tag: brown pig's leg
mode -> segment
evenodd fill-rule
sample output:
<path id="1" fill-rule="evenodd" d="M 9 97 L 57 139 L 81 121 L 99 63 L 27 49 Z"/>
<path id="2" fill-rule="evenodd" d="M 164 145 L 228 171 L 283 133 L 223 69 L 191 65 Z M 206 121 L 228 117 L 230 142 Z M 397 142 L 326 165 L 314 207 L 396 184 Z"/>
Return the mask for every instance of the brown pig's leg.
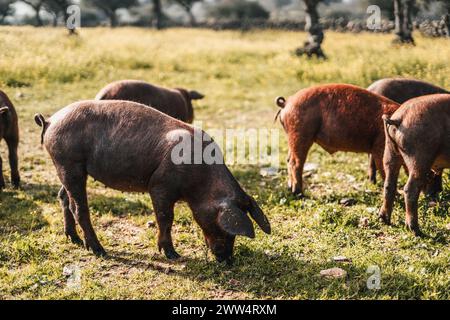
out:
<path id="1" fill-rule="evenodd" d="M 290 165 L 291 153 L 289 148 L 288 150 L 287 161 L 287 165 L 288 181 L 288 189 L 291 190 L 292 186 L 292 173 L 290 169 Z"/>
<path id="2" fill-rule="evenodd" d="M 435 173 L 432 171 L 429 172 L 429 179 L 427 179 L 427 182 L 425 188 L 424 186 L 424 190 L 426 194 L 433 198 L 437 197 L 439 193 L 443 191 L 442 182 L 442 170 L 439 172 Z"/>
<path id="3" fill-rule="evenodd" d="M 9 160 L 11 171 L 11 182 L 14 188 L 18 188 L 20 184 L 20 177 L 18 169 L 18 154 L 17 156 L 18 140 L 15 138 L 11 139 L 6 139 L 7 144 L 8 146 L 9 156 Z"/>
<path id="4" fill-rule="evenodd" d="M 384 168 L 386 176 L 385 178 L 383 192 L 383 204 L 379 214 L 380 219 L 387 224 L 390 224 L 391 219 L 391 215 L 396 194 L 397 184 L 399 173 L 402 163 L 400 156 L 397 154 L 386 152 L 384 159 Z"/>
<path id="5" fill-rule="evenodd" d="M 404 188 L 406 209 L 406 224 L 409 229 L 417 236 L 421 234 L 419 227 L 418 218 L 418 200 L 422 186 L 425 180 L 426 176 L 421 173 L 411 169 L 411 173 L 407 183 Z"/>
<path id="6" fill-rule="evenodd" d="M 307 156 L 309 149 L 314 141 L 308 139 L 304 136 L 302 136 L 302 141 L 295 144 L 291 149 L 290 157 L 289 162 L 289 167 L 291 179 L 291 191 L 296 195 L 301 195 L 303 191 L 302 175 L 304 166 Z"/>
<path id="7" fill-rule="evenodd" d="M 77 244 L 82 245 L 83 243 L 77 233 L 76 229 L 75 220 L 71 210 L 70 209 L 70 203 L 69 198 L 66 191 L 64 187 L 61 187 L 60 192 L 59 190 L 58 196 L 61 206 L 63 210 L 64 218 L 64 227 L 65 235 L 70 238 L 71 242 Z"/>
<path id="8" fill-rule="evenodd" d="M 0 190 L 1 190 L 6 186 L 5 183 L 3 173 L 2 159 L 0 155 Z"/>
<path id="9" fill-rule="evenodd" d="M 86 184 L 87 176 L 83 167 L 77 164 L 69 164 L 70 170 L 59 170 L 58 173 L 62 183 L 67 192 L 70 203 L 70 210 L 74 215 L 84 234 L 85 244 L 86 249 L 92 249 L 95 255 L 100 256 L 107 254 L 99 242 L 91 223 L 88 206 L 86 190 Z"/>
<path id="10" fill-rule="evenodd" d="M 370 181 L 374 184 L 376 184 L 376 174 L 377 170 L 375 162 L 372 155 L 370 153 L 369 156 L 369 163 L 368 176 Z"/>
<path id="11" fill-rule="evenodd" d="M 383 163 L 383 159 L 385 152 L 385 142 L 384 133 L 383 136 L 378 137 L 373 147 L 372 153 L 371 155 L 373 163 L 376 169 L 374 170 L 378 170 L 384 182 L 385 176 L 385 172 Z"/>
<path id="12" fill-rule="evenodd" d="M 175 202 L 170 200 L 169 194 L 155 187 L 150 191 L 153 206 L 155 213 L 158 226 L 158 247 L 159 251 L 163 250 L 165 255 L 169 259 L 176 259 L 181 256 L 175 251 L 172 240 L 171 233 L 172 226 L 174 218 L 174 206 Z"/>

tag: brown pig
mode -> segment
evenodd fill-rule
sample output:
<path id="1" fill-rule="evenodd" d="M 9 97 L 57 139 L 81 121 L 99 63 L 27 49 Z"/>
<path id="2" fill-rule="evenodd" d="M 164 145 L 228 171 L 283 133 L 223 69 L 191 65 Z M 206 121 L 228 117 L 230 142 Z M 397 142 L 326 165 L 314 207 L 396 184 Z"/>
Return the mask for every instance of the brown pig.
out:
<path id="1" fill-rule="evenodd" d="M 406 208 L 406 225 L 416 235 L 420 235 L 417 210 L 419 193 L 426 182 L 427 175 L 431 169 L 441 175 L 444 168 L 450 168 L 450 94 L 437 94 L 424 96 L 407 101 L 391 116 L 383 115 L 386 137 L 386 146 L 383 160 L 386 177 L 384 185 L 384 201 L 380 213 L 380 217 L 386 224 L 390 223 L 400 167 L 404 161 L 409 173 L 409 177 L 404 189 Z"/>
<path id="2" fill-rule="evenodd" d="M 14 188 L 18 188 L 20 184 L 20 177 L 18 169 L 18 158 L 17 151 L 19 139 L 18 116 L 12 103 L 4 92 L 0 90 L 0 142 L 3 138 L 7 143 L 9 155 L 9 161 L 11 172 L 11 182 Z M 0 191 L 6 186 L 3 175 L 2 166 L 2 160 L 0 156 Z"/>
<path id="3" fill-rule="evenodd" d="M 170 89 L 150 84 L 146 82 L 137 80 L 124 80 L 115 82 L 109 84 L 100 91 L 95 98 L 97 100 L 124 100 L 137 102 L 154 108 L 168 115 L 177 119 L 191 124 L 194 118 L 194 113 L 192 104 L 192 100 L 202 99 L 204 96 L 197 91 L 178 88 Z"/>
<path id="4" fill-rule="evenodd" d="M 186 201 L 193 213 L 194 218 L 203 231 L 207 245 L 219 261 L 231 262 L 235 236 L 240 235 L 255 238 L 254 226 L 247 214 L 248 212 L 265 233 L 270 233 L 270 224 L 254 199 L 244 191 L 223 162 L 219 146 L 202 131 L 144 105 L 128 101 L 97 101 L 93 100 L 74 103 L 59 111 L 46 121 L 42 115 L 36 115 L 35 120 L 42 129 L 43 144 L 51 157 L 62 185 L 59 195 L 65 218 L 65 234 L 74 242 L 81 242 L 75 228 L 76 220 L 84 233 L 85 246 L 99 256 L 106 253 L 99 242 L 90 221 L 86 190 L 86 180 L 89 175 L 107 186 L 118 190 L 130 192 L 149 192 L 153 205 L 159 230 L 158 237 L 158 246 L 170 260 L 180 257 L 173 247 L 171 232 L 174 216 L 174 204 L 180 200 Z M 198 163 L 198 156 L 204 155 L 209 150 L 214 150 L 216 162 L 202 157 Z M 192 141 L 197 144 L 200 140 L 200 149 L 192 148 Z M 185 145 L 179 141 L 189 141 Z"/>
<path id="5" fill-rule="evenodd" d="M 380 173 L 384 177 L 382 162 L 385 139 L 382 118 L 383 114 L 392 114 L 399 106 L 396 102 L 353 85 L 341 84 L 327 84 L 303 89 L 287 99 L 279 96 L 276 100 L 277 105 L 282 109 L 279 111 L 281 123 L 288 136 L 288 186 L 294 194 L 302 194 L 302 172 L 308 151 L 314 142 L 318 144 L 331 154 L 337 151 L 358 152 L 371 154 Z"/>
<path id="6" fill-rule="evenodd" d="M 406 78 L 386 78 L 378 80 L 370 85 L 367 89 L 370 91 L 386 97 L 400 104 L 405 102 L 410 99 L 425 95 L 444 93 L 450 93 L 450 92 L 445 89 L 424 81 Z M 432 177 L 432 181 L 427 184 L 427 193 L 431 195 L 435 195 L 442 191 L 442 178 L 439 174 L 438 176 Z M 369 179 L 374 183 L 376 182 L 376 170 L 374 161 L 370 159 Z"/>

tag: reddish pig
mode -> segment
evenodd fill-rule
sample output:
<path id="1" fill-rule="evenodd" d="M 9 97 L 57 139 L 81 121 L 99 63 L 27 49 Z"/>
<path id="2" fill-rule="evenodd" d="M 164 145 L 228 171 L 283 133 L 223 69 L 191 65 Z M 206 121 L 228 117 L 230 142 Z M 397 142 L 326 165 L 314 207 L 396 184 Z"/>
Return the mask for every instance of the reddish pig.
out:
<path id="1" fill-rule="evenodd" d="M 44 145 L 51 157 L 62 185 L 59 195 L 65 218 L 65 234 L 75 243 L 81 242 L 75 228 L 76 220 L 84 233 L 85 246 L 99 256 L 106 253 L 98 240 L 91 223 L 88 207 L 86 189 L 86 180 L 88 175 L 114 189 L 132 192 L 149 192 L 151 197 L 159 229 L 158 238 L 158 246 L 170 260 L 180 257 L 173 247 L 171 232 L 174 216 L 174 204 L 181 199 L 187 202 L 203 232 L 208 246 L 219 261 L 231 262 L 235 236 L 241 235 L 253 238 L 255 235 L 253 225 L 247 214 L 248 212 L 265 233 L 270 233 L 270 224 L 254 199 L 245 193 L 223 162 L 219 147 L 200 130 L 202 137 L 202 151 L 214 149 L 221 160 L 208 164 L 204 160 L 198 164 L 190 164 L 189 161 L 179 162 L 174 157 L 174 150 L 180 146 L 179 139 L 192 141 L 195 132 L 193 127 L 144 105 L 127 101 L 84 101 L 72 104 L 59 111 L 46 121 L 42 115 L 36 115 L 35 120 L 43 129 L 42 134 Z M 181 151 L 183 156 L 195 155 L 186 149 Z"/>
<path id="2" fill-rule="evenodd" d="M 376 81 L 367 88 L 370 91 L 386 97 L 400 104 L 405 102 L 410 99 L 425 95 L 444 93 L 450 93 L 445 89 L 424 81 L 415 79 L 401 78 L 387 78 Z M 431 176 L 431 180 L 427 185 L 427 193 L 432 196 L 438 194 L 442 189 L 442 177 L 439 175 L 435 177 Z M 376 182 L 376 169 L 374 161 L 370 159 L 369 179 L 374 183 Z"/>
<path id="3" fill-rule="evenodd" d="M 279 96 L 275 101 L 281 109 L 279 113 L 281 123 L 288 136 L 288 186 L 294 194 L 302 194 L 302 171 L 308 152 L 314 141 L 331 154 L 337 151 L 362 152 L 371 154 L 380 173 L 384 177 L 382 162 L 385 139 L 382 118 L 383 113 L 390 115 L 400 106 L 394 101 L 356 86 L 344 84 L 329 84 L 303 89 L 287 99 Z"/>
<path id="4" fill-rule="evenodd" d="M 390 223 L 400 167 L 404 161 L 409 173 L 409 177 L 404 189 L 404 194 L 406 206 L 406 225 L 416 236 L 420 234 L 417 210 L 419 193 L 426 182 L 428 173 L 431 169 L 441 175 L 444 168 L 450 168 L 450 94 L 437 94 L 420 97 L 410 100 L 403 104 L 391 117 L 387 115 L 383 116 L 386 136 L 386 146 L 383 160 L 386 176 L 384 187 L 384 201 L 380 213 L 380 217 L 386 224 Z"/>
<path id="5" fill-rule="evenodd" d="M 165 88 L 147 83 L 147 82 L 135 80 L 123 80 L 115 82 L 109 84 L 100 91 L 95 98 L 97 100 L 124 100 L 137 102 L 154 108 L 168 115 L 177 119 L 191 124 L 194 118 L 194 113 L 192 104 L 192 100 L 202 99 L 204 96 L 197 91 L 178 88 L 172 89 Z"/>
<path id="6" fill-rule="evenodd" d="M 11 182 L 14 188 L 18 188 L 20 184 L 20 176 L 18 168 L 18 157 L 17 152 L 19 140 L 19 131 L 17 114 L 12 103 L 6 94 L 0 90 L 0 142 L 3 138 L 7 143 L 9 155 L 9 161 L 11 173 Z M 0 156 L 0 191 L 6 186 L 3 175 L 2 166 L 2 160 Z"/>

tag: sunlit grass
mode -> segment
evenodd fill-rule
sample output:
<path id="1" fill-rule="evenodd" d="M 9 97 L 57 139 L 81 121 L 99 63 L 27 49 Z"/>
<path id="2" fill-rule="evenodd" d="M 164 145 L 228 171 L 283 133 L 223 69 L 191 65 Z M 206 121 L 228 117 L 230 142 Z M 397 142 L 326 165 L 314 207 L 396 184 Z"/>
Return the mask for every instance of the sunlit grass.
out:
<path id="1" fill-rule="evenodd" d="M 21 130 L 20 161 L 23 183 L 21 191 L 7 189 L 0 196 L 0 298 L 162 298 L 325 298 L 371 299 L 376 298 L 416 298 L 449 299 L 450 274 L 449 181 L 445 180 L 446 190 L 435 206 L 423 197 L 420 201 L 420 224 L 428 238 L 414 238 L 404 227 L 404 206 L 402 201 L 397 202 L 391 228 L 381 224 L 376 220 L 381 185 L 373 186 L 366 179 L 367 156 L 341 153 L 331 156 L 317 146 L 313 147 L 307 161 L 319 164 L 318 170 L 305 178 L 308 198 L 298 200 L 287 192 L 285 178 L 286 139 L 281 132 L 282 171 L 279 176 L 262 178 L 255 166 L 232 166 L 232 171 L 248 192 L 254 196 L 270 219 L 274 230 L 270 237 L 258 231 L 256 240 L 239 238 L 236 245 L 236 264 L 230 269 L 216 264 L 206 250 L 200 229 L 193 222 L 186 204 L 177 206 L 173 235 L 176 248 L 185 258 L 178 263 L 168 262 L 156 249 L 156 228 L 146 228 L 147 220 L 153 220 L 151 202 L 146 195 L 122 193 L 105 188 L 99 183 L 89 182 L 90 209 L 99 238 L 110 255 L 110 259 L 98 259 L 67 241 L 62 232 L 62 216 L 56 196 L 59 184 L 51 161 L 40 145 L 39 129 L 32 120 L 36 111 L 48 115 L 73 101 L 93 98 L 99 89 L 113 80 L 129 78 L 141 79 L 167 86 L 180 86 L 200 90 L 207 97 L 195 104 L 196 119 L 203 121 L 205 129 L 246 128 L 281 128 L 272 122 L 276 111 L 273 100 L 278 95 L 287 96 L 306 86 L 330 82 L 345 82 L 366 86 L 378 78 L 401 75 L 421 78 L 450 89 L 450 47 L 447 39 L 430 39 L 416 36 L 417 47 L 392 47 L 390 35 L 326 33 L 324 49 L 329 59 L 325 61 L 295 57 L 293 51 L 304 41 L 305 33 L 274 31 L 239 32 L 179 29 L 159 31 L 132 28 L 108 29 L 81 29 L 81 37 L 67 37 L 63 29 L 1 27 L 0 32 L 0 87 L 11 97 L 19 113 Z M 63 268 L 69 264 L 76 264 L 82 271 L 82 286 L 78 289 L 67 289 Z M 382 273 L 381 289 L 377 291 L 366 289 L 367 267 L 378 264 Z M 320 270 L 339 265 L 349 273 L 346 280 L 327 280 L 319 276 Z M 351 264 L 339 264 L 332 261 L 335 255 L 344 255 L 353 260 Z M 339 203 L 344 198 L 356 199 L 356 205 L 346 208 Z M 359 226 L 361 216 L 369 219 L 366 229 Z M 6 149 L 3 143 L 0 148 L 3 159 L 7 159 Z"/>

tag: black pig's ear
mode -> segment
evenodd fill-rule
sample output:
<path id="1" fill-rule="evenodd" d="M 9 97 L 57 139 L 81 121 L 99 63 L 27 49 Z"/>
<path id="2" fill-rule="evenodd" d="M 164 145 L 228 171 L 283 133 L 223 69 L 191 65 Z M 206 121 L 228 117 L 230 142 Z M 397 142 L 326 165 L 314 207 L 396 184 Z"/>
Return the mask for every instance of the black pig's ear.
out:
<path id="1" fill-rule="evenodd" d="M 398 127 L 400 125 L 401 121 L 400 119 L 394 120 L 389 118 L 388 115 L 384 114 L 382 117 L 382 118 L 386 124 L 387 125 L 392 125 L 396 127 Z"/>
<path id="2" fill-rule="evenodd" d="M 245 236 L 251 238 L 255 238 L 255 233 L 253 225 L 248 215 L 241 210 L 233 204 L 228 204 L 221 206 L 218 216 L 218 223 L 220 227 L 226 232 L 232 235 L 240 235 Z"/>
<path id="3" fill-rule="evenodd" d="M 286 103 L 286 99 L 284 97 L 280 96 L 275 99 L 275 101 L 276 105 L 281 108 L 284 108 Z"/>
<path id="4" fill-rule="evenodd" d="M 261 209 L 253 198 L 249 196 L 250 200 L 250 207 L 248 208 L 250 215 L 255 221 L 258 225 L 266 234 L 270 234 L 271 232 L 271 227 L 269 222 L 267 218 Z"/>
<path id="5" fill-rule="evenodd" d="M 205 96 L 197 91 L 193 90 L 192 90 L 190 91 L 189 92 L 189 96 L 191 100 L 197 100 L 205 98 L 203 97 Z"/>
<path id="6" fill-rule="evenodd" d="M 9 111 L 9 108 L 5 106 L 6 107 L 0 107 L 0 115 L 4 113 Z"/>

